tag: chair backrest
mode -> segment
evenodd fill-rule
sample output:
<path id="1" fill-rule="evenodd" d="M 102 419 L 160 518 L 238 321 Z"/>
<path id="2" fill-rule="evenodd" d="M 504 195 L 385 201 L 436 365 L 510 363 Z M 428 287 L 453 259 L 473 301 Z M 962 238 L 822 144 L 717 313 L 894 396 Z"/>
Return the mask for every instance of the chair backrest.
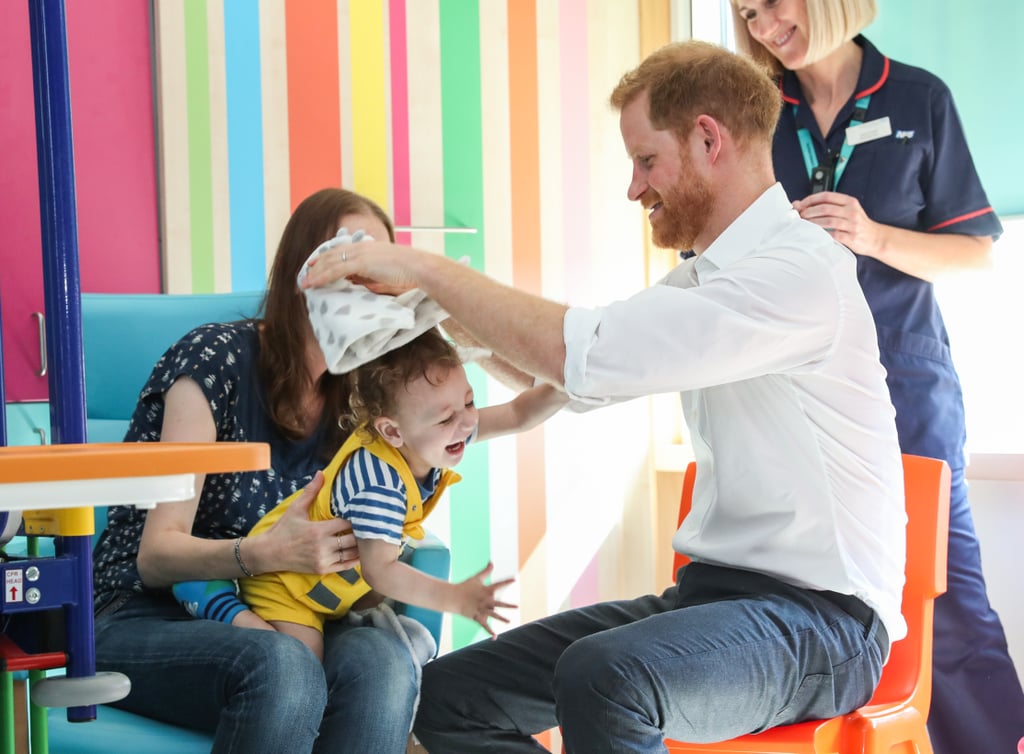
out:
<path id="1" fill-rule="evenodd" d="M 879 685 L 870 704 L 890 703 L 911 699 L 915 708 L 927 710 L 930 703 L 931 685 L 934 599 L 946 591 L 947 551 L 949 519 L 950 473 L 948 465 L 942 460 L 903 454 L 906 507 L 908 516 L 906 576 L 901 609 L 909 631 L 905 639 L 894 642 Z"/>
<path id="2" fill-rule="evenodd" d="M 85 293 L 81 294 L 83 349 L 86 396 L 87 441 L 92 442 L 119 442 L 123 440 L 140 393 L 156 362 L 170 346 L 194 327 L 211 322 L 234 321 L 256 316 L 264 294 L 259 291 L 209 294 L 113 294 Z M 106 524 L 106 508 L 96 507 L 94 511 L 95 530 L 94 545 Z"/>
<path id="3" fill-rule="evenodd" d="M 893 644 L 879 684 L 869 704 L 889 704 L 907 700 L 919 709 L 927 710 L 930 702 L 931 688 L 932 640 L 934 599 L 946 590 L 947 552 L 949 512 L 950 472 L 945 461 L 904 454 L 903 459 L 906 508 L 908 518 L 907 531 L 907 555 L 902 603 L 902 612 L 908 627 L 907 636 Z M 691 509 L 696 463 L 690 463 L 686 469 L 680 503 L 679 525 Z M 690 561 L 686 556 L 676 553 L 673 571 Z"/>
<path id="4" fill-rule="evenodd" d="M 194 327 L 211 322 L 233 321 L 255 316 L 264 293 L 257 291 L 208 294 L 109 294 L 85 293 L 81 295 L 83 348 L 86 395 L 87 437 L 90 442 L 122 440 L 140 392 L 156 362 L 168 347 Z"/>

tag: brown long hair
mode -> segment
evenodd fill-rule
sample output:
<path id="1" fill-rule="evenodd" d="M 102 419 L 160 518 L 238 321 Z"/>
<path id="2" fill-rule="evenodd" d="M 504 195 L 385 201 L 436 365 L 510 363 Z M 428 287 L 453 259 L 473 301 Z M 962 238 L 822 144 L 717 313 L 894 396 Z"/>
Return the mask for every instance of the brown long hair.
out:
<path id="1" fill-rule="evenodd" d="M 385 212 L 370 199 L 345 189 L 327 187 L 307 197 L 295 209 L 283 231 L 268 278 L 267 290 L 260 308 L 262 321 L 258 367 L 260 379 L 265 388 L 268 413 L 279 430 L 288 437 L 299 439 L 304 435 L 302 421 L 302 397 L 310 385 L 310 377 L 306 368 L 306 349 L 311 333 L 304 296 L 296 283 L 298 272 L 313 250 L 336 234 L 341 218 L 347 215 L 371 213 L 379 218 L 388 230 L 390 240 L 394 241 L 393 224 Z M 336 421 L 348 412 L 347 380 L 343 376 L 326 373 L 319 378 L 316 388 L 324 400 L 321 423 L 326 429 L 322 454 L 331 455 L 341 444 L 347 434 Z"/>

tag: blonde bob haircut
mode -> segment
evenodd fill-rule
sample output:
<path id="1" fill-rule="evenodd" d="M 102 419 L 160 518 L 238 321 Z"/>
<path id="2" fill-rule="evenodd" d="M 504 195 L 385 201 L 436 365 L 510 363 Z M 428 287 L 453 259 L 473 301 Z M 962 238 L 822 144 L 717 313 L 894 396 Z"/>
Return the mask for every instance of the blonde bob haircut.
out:
<path id="1" fill-rule="evenodd" d="M 610 104 L 620 111 L 644 93 L 648 93 L 648 118 L 656 130 L 671 130 L 682 140 L 693 126 L 698 115 L 707 114 L 726 126 L 739 145 L 770 145 L 781 107 L 782 100 L 768 70 L 750 59 L 706 42 L 689 41 L 669 44 L 650 54 L 639 66 L 623 75 L 610 97 Z"/>
<path id="2" fill-rule="evenodd" d="M 875 0 L 805 0 L 808 25 L 808 49 L 804 64 L 811 64 L 826 57 L 845 43 L 851 40 L 875 19 L 877 12 Z M 742 0 L 731 0 L 734 26 L 737 49 L 780 75 L 784 70 L 777 59 L 761 44 L 750 35 L 746 22 L 740 15 L 737 7 Z"/>

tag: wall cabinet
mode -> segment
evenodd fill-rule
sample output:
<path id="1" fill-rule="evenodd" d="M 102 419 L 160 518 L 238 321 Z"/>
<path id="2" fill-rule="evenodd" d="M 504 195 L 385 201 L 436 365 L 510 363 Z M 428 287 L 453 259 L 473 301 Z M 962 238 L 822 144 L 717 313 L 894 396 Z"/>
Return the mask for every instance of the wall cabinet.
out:
<path id="1" fill-rule="evenodd" d="M 7 445 L 14 446 L 41 445 L 49 443 L 50 433 L 50 423 L 49 404 L 44 402 L 33 403 L 13 403 L 5 405 L 7 426 Z"/>
<path id="2" fill-rule="evenodd" d="M 101 292 L 159 292 L 160 273 L 149 0 L 67 0 L 66 7 L 75 164 L 79 252 L 82 290 Z M 6 399 L 13 402 L 47 399 L 47 377 L 41 373 L 40 317 L 44 309 L 41 240 L 28 2 L 0 2 L 0 178 L 0 305 L 2 309 Z"/>

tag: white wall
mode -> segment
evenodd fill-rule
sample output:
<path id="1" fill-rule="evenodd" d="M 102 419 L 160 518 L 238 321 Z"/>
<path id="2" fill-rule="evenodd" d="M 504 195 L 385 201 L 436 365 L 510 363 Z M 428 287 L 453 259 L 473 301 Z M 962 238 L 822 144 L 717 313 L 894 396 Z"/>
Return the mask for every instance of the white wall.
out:
<path id="1" fill-rule="evenodd" d="M 1024 456 L 1017 455 L 991 456 L 974 456 L 968 471 L 971 505 L 978 537 L 981 544 L 983 567 L 991 603 L 1000 616 L 1007 635 L 1008 645 L 1019 675 L 1024 683 L 1024 603 L 1021 577 L 1024 572 Z"/>

